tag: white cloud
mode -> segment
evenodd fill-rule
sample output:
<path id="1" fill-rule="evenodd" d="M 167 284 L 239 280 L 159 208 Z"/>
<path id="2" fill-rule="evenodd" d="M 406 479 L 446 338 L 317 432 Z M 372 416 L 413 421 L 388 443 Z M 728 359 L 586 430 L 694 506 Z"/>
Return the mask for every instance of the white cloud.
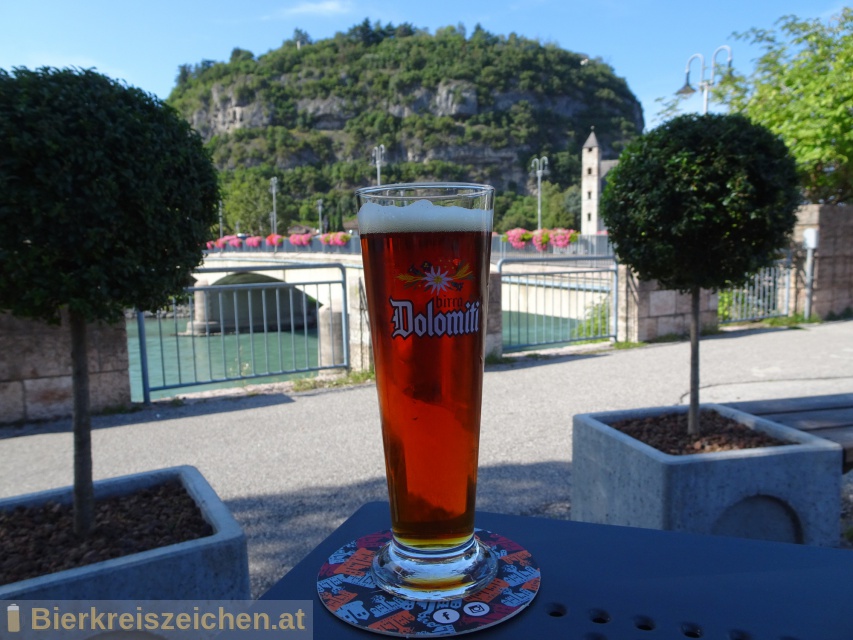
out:
<path id="1" fill-rule="evenodd" d="M 347 0 L 325 0 L 313 1 L 310 0 L 282 9 L 268 19 L 278 19 L 300 15 L 328 16 L 348 14 L 352 12 L 351 2 Z"/>

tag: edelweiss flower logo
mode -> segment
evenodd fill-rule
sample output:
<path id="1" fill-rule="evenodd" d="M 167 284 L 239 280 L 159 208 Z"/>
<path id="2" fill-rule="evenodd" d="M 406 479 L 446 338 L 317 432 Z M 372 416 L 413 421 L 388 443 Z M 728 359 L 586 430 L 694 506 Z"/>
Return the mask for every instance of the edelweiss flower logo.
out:
<path id="1" fill-rule="evenodd" d="M 426 272 L 423 279 L 424 283 L 426 289 L 434 293 L 439 293 L 449 288 L 450 280 L 446 271 L 442 271 L 439 267 L 431 267 Z"/>
<path id="2" fill-rule="evenodd" d="M 403 281 L 406 288 L 423 286 L 430 293 L 437 294 L 452 289 L 456 291 L 462 291 L 462 281 L 473 279 L 473 273 L 469 265 L 456 260 L 450 261 L 444 260 L 447 266 L 443 267 L 427 261 L 423 262 L 419 268 L 414 265 L 410 266 L 407 273 L 398 274 L 397 279 Z"/>

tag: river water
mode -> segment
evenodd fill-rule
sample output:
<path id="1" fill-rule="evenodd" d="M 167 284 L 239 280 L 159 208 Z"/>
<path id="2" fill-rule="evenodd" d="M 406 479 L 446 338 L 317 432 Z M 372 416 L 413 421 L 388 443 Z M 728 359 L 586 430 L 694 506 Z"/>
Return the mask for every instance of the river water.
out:
<path id="1" fill-rule="evenodd" d="M 149 384 L 152 388 L 176 385 L 190 385 L 150 392 L 152 399 L 173 397 L 180 394 L 290 380 L 314 374 L 308 370 L 318 364 L 318 342 L 316 328 L 300 329 L 293 332 L 263 332 L 202 336 L 181 335 L 186 329 L 187 319 L 162 319 L 149 318 L 144 320 L 148 360 Z M 142 370 L 137 320 L 127 320 L 129 367 L 132 402 L 143 402 Z"/>

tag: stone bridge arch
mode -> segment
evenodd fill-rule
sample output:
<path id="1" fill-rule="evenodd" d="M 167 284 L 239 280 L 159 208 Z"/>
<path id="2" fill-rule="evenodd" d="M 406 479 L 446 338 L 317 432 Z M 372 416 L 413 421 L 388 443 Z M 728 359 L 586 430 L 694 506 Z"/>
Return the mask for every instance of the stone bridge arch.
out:
<path id="1" fill-rule="evenodd" d="M 196 284 L 194 317 L 190 330 L 196 333 L 277 330 L 293 331 L 309 327 L 316 327 L 319 310 L 322 305 L 318 300 L 293 285 L 286 286 L 283 280 L 264 274 L 253 272 L 239 272 L 223 276 L 211 283 L 200 281 Z"/>

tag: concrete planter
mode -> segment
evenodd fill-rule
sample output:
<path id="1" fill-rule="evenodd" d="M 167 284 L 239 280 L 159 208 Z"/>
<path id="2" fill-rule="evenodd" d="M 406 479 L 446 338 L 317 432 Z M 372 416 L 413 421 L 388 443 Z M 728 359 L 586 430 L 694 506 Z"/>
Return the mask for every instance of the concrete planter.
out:
<path id="1" fill-rule="evenodd" d="M 214 530 L 213 535 L 199 539 L 0 586 L 0 600 L 131 600 L 148 599 L 171 600 L 216 599 L 250 599 L 246 535 L 199 471 L 190 465 L 109 479 L 95 483 L 96 499 L 126 494 L 176 479 L 180 480 Z M 0 500 L 0 511 L 52 501 L 68 504 L 71 502 L 71 487 Z"/>
<path id="2" fill-rule="evenodd" d="M 580 415 L 573 418 L 572 520 L 709 534 L 726 535 L 836 547 L 839 539 L 841 463 L 842 450 L 839 445 L 797 430 L 720 405 L 703 405 L 752 428 L 797 444 L 724 452 L 677 456 L 665 454 L 608 426 L 618 420 L 687 411 L 687 407 L 669 407 Z"/>

